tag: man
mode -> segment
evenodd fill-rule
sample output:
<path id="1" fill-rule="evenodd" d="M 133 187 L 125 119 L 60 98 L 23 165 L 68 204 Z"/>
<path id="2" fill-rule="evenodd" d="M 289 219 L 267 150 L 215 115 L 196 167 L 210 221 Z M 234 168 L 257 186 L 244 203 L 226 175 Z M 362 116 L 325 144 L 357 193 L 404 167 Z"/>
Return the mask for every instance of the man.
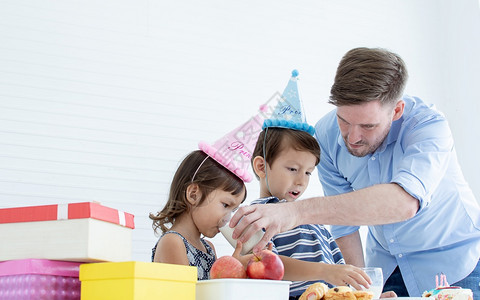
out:
<path id="1" fill-rule="evenodd" d="M 332 224 L 332 232 L 348 264 L 364 266 L 362 246 L 358 231 L 359 225 L 370 225 L 366 246 L 366 265 L 382 267 L 386 281 L 385 290 L 393 290 L 400 296 L 418 297 L 424 291 L 435 287 L 435 274 L 446 273 L 449 283 L 472 289 L 475 299 L 480 298 L 480 208 L 463 176 L 457 161 L 453 140 L 447 121 L 443 115 L 417 98 L 402 95 L 407 78 L 407 72 L 403 60 L 397 55 L 383 49 L 356 48 L 350 51 L 341 59 L 331 91 L 330 102 L 337 108 L 325 116 L 316 124 L 316 136 L 321 148 L 321 159 L 318 167 L 319 175 L 326 196 L 268 207 L 258 205 L 241 208 L 231 221 L 230 226 L 238 224 L 233 235 L 237 237 L 250 224 L 241 237 L 241 241 L 247 240 L 256 229 L 265 228 L 267 233 L 254 250 L 260 249 L 275 234 L 301 224 L 312 223 Z"/>

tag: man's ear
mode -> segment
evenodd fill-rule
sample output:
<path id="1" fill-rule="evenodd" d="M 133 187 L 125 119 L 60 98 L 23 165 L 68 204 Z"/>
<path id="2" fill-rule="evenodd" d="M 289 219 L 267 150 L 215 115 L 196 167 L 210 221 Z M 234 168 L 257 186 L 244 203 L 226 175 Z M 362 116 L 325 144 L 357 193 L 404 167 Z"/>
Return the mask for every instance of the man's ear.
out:
<path id="1" fill-rule="evenodd" d="M 399 100 L 396 104 L 394 108 L 393 116 L 392 121 L 396 121 L 396 120 L 400 119 L 403 114 L 405 105 L 405 103 L 403 100 Z"/>
<path id="2" fill-rule="evenodd" d="M 253 160 L 252 166 L 255 173 L 259 178 L 265 178 L 265 171 L 266 163 L 264 158 L 260 156 L 256 156 Z"/>
<path id="3" fill-rule="evenodd" d="M 193 205 L 197 204 L 201 197 L 201 192 L 198 185 L 199 184 L 193 183 L 189 185 L 186 190 L 186 198 L 188 202 L 192 205 Z"/>

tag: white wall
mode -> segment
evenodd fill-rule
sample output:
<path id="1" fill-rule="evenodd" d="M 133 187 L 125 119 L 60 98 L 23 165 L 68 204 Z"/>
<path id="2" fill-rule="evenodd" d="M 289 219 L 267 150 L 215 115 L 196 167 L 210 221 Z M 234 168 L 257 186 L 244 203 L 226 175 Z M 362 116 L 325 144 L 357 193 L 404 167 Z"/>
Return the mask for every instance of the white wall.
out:
<path id="1" fill-rule="evenodd" d="M 274 92 L 283 90 L 292 69 L 300 70 L 299 86 L 309 121 L 313 123 L 333 107 L 326 103 L 337 64 L 344 53 L 356 46 L 384 47 L 399 53 L 408 65 L 410 76 L 407 92 L 434 103 L 448 115 L 455 138 L 460 161 L 476 196 L 480 200 L 479 160 L 475 152 L 479 148 L 478 93 L 475 88 L 479 85 L 480 21 L 479 1 L 473 0 L 418 0 L 258 1 L 176 1 L 120 0 L 91 1 L 57 0 L 47 1 L 5 0 L 0 2 L 0 207 L 88 201 L 98 201 L 105 205 L 136 214 L 133 259 L 149 261 L 151 248 L 155 241 L 148 215 L 162 207 L 167 196 L 170 180 L 179 161 L 202 140 L 212 142 L 250 117 Z M 230 254 L 232 250 L 220 236 L 214 239 L 219 255 Z M 315 175 L 305 196 L 322 194 Z M 258 194 L 257 183 L 248 184 L 250 201 Z"/>

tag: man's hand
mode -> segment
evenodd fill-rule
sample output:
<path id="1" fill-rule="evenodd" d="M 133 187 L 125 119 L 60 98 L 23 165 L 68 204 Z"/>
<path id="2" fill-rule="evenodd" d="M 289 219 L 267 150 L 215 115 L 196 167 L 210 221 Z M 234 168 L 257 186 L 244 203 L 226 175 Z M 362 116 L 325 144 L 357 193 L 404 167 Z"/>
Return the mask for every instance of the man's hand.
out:
<path id="1" fill-rule="evenodd" d="M 265 229 L 265 233 L 263 237 L 254 248 L 252 252 L 257 252 L 264 248 L 273 236 L 281 232 L 286 231 L 294 227 L 296 223 L 295 213 L 296 211 L 294 203 L 264 204 L 252 205 L 240 207 L 230 221 L 229 226 L 235 229 L 233 233 L 233 238 L 238 240 L 244 243 L 250 239 L 257 230 Z"/>

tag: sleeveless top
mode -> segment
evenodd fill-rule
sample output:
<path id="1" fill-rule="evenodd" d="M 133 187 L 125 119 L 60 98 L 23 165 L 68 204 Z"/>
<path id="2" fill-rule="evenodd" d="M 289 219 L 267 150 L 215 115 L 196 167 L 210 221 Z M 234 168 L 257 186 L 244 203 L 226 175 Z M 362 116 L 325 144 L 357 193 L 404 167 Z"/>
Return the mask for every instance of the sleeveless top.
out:
<path id="1" fill-rule="evenodd" d="M 197 267 L 197 272 L 198 280 L 205 280 L 209 279 L 210 270 L 216 258 L 213 248 L 202 238 L 201 241 L 205 247 L 207 252 L 202 251 L 198 249 L 191 244 L 179 233 L 171 230 L 166 232 L 161 236 L 159 240 L 165 235 L 171 233 L 176 234 L 181 237 L 184 243 L 186 250 L 187 257 L 189 262 L 189 265 Z M 156 243 L 152 251 L 152 261 L 153 263 L 157 245 Z"/>

